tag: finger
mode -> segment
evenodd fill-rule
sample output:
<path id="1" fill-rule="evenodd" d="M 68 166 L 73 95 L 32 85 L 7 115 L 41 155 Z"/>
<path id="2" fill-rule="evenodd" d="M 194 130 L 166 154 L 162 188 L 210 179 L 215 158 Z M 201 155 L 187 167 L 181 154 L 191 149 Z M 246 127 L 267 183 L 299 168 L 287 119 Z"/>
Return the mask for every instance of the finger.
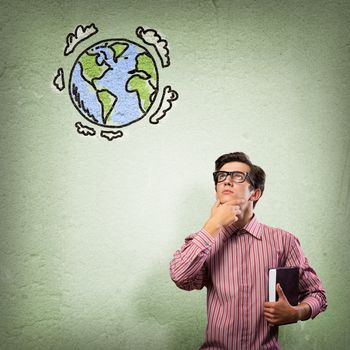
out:
<path id="1" fill-rule="evenodd" d="M 267 308 L 269 309 L 264 309 L 264 310 L 263 312 L 270 315 L 276 315 L 276 309 L 274 308 Z"/>
<path id="2" fill-rule="evenodd" d="M 286 298 L 281 286 L 280 286 L 279 282 L 276 287 L 276 290 L 278 294 L 279 298 L 279 299 L 283 299 L 286 300 Z"/>
<path id="3" fill-rule="evenodd" d="M 275 321 L 278 320 L 278 316 L 277 315 L 272 313 L 268 313 L 264 312 L 264 317 L 269 320 L 271 321 Z"/>
<path id="4" fill-rule="evenodd" d="M 271 316 L 272 317 L 268 316 L 264 316 L 266 321 L 271 325 L 276 325 L 274 324 L 278 323 L 278 321 L 275 317 Z"/>
<path id="5" fill-rule="evenodd" d="M 221 204 L 219 199 L 217 199 L 214 204 L 213 207 L 214 208 L 216 208 L 220 206 L 220 204 Z"/>
<path id="6" fill-rule="evenodd" d="M 268 312 L 264 312 L 265 319 L 266 318 L 272 319 L 276 316 L 272 313 Z"/>
<path id="7" fill-rule="evenodd" d="M 240 214 L 241 212 L 241 208 L 238 206 L 234 206 L 231 208 L 233 213 L 236 214 Z"/>
<path id="8" fill-rule="evenodd" d="M 234 210 L 233 212 L 233 216 L 237 218 L 238 220 L 238 217 L 241 213 L 241 211 L 239 210 Z"/>
<path id="9" fill-rule="evenodd" d="M 279 323 L 277 320 L 269 320 L 268 323 L 269 326 L 272 327 L 280 324 Z"/>
<path id="10" fill-rule="evenodd" d="M 264 307 L 264 312 L 268 312 L 272 313 L 274 309 L 273 307 Z"/>

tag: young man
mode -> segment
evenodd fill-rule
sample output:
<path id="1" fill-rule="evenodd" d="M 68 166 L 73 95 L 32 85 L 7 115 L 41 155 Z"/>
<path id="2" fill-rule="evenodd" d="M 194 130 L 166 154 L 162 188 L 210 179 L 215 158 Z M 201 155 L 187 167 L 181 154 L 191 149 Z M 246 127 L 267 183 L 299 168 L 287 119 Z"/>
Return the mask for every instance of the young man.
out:
<path id="1" fill-rule="evenodd" d="M 183 247 L 175 253 L 170 265 L 171 277 L 178 287 L 187 290 L 207 288 L 207 306 L 208 320 L 205 341 L 200 349 L 240 349 L 244 350 L 281 349 L 278 340 L 278 325 L 291 323 L 315 317 L 327 307 L 325 293 L 320 280 L 304 255 L 298 240 L 295 236 L 281 229 L 273 228 L 259 222 L 252 210 L 264 192 L 265 174 L 261 168 L 253 164 L 244 153 L 236 152 L 223 155 L 216 160 L 214 178 L 217 200 L 213 207 L 209 218 L 202 229 L 186 238 Z M 299 270 L 299 303 L 296 307 L 290 305 L 279 285 L 276 288 L 279 298 L 277 302 L 267 302 L 268 286 L 268 272 L 270 268 L 298 266 Z"/>

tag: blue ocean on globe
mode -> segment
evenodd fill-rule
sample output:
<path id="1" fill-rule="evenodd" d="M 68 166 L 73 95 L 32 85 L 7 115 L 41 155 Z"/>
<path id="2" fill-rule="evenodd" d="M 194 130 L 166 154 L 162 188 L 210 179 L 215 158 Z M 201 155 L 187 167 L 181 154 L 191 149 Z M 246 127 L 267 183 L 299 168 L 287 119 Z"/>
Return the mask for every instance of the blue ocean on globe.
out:
<path id="1" fill-rule="evenodd" d="M 144 117 L 150 109 L 156 98 L 158 91 L 158 72 L 154 59 L 146 49 L 136 43 L 123 39 L 109 39 L 95 44 L 82 52 L 75 62 L 70 74 L 69 91 L 72 102 L 84 118 L 95 124 L 107 127 L 120 127 L 128 125 Z"/>

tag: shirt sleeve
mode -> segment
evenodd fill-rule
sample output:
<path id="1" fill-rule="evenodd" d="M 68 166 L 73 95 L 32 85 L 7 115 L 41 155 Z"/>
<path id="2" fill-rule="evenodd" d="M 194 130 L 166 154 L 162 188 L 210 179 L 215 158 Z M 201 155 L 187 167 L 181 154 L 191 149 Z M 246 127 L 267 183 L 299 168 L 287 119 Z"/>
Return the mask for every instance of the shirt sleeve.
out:
<path id="1" fill-rule="evenodd" d="M 291 234 L 291 238 L 287 255 L 286 266 L 299 266 L 299 302 L 307 303 L 311 309 L 311 318 L 315 318 L 319 313 L 324 311 L 327 307 L 327 302 L 324 288 L 323 288 L 321 280 L 313 269 L 309 264 L 308 260 L 305 256 L 301 247 L 299 240 Z"/>
<path id="2" fill-rule="evenodd" d="M 185 240 L 185 244 L 180 249 L 176 251 L 170 263 L 170 275 L 172 279 L 179 288 L 187 290 L 200 289 L 207 285 L 208 278 L 206 261 L 215 243 L 215 240 L 206 230 L 202 229 L 200 231 L 193 235 L 188 236 Z"/>

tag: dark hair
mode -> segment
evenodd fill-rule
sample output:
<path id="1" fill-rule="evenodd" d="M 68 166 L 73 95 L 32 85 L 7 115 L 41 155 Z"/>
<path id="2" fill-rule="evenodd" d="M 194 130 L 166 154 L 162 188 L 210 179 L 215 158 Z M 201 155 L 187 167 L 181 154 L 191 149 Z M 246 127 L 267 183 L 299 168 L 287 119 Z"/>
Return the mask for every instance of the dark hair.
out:
<path id="1" fill-rule="evenodd" d="M 235 152 L 231 153 L 225 154 L 218 158 L 215 162 L 215 171 L 219 171 L 224 164 L 231 162 L 239 162 L 247 164 L 250 168 L 248 180 L 254 189 L 260 189 L 262 195 L 264 191 L 266 175 L 262 168 L 252 163 L 249 158 L 245 153 L 241 152 Z M 257 201 L 252 204 L 254 208 L 257 202 Z M 215 182 L 215 187 L 217 184 Z"/>

